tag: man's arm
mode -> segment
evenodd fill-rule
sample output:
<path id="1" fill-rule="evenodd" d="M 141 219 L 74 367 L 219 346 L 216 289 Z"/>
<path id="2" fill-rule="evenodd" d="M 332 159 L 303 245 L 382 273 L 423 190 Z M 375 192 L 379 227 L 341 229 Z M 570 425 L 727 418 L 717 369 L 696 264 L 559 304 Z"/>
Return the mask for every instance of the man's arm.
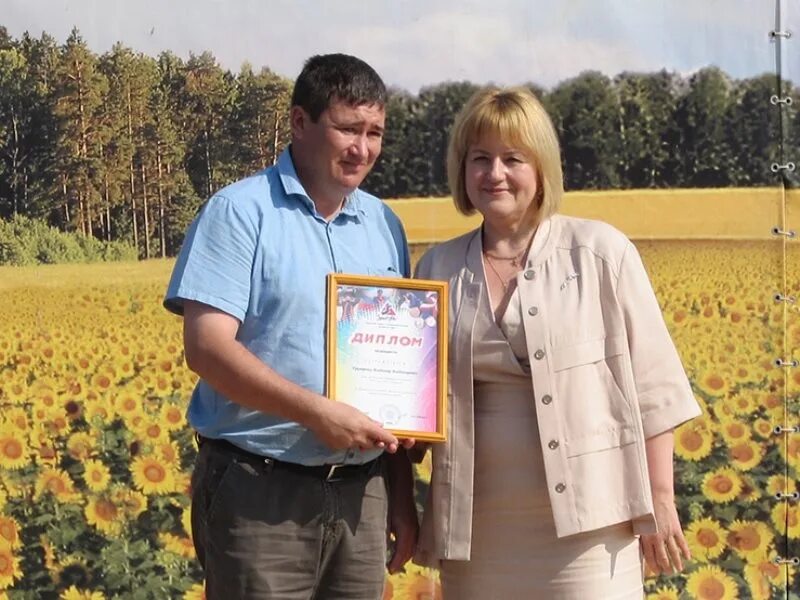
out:
<path id="1" fill-rule="evenodd" d="M 345 403 L 333 401 L 306 389 L 284 378 L 255 356 L 235 338 L 240 322 L 231 315 L 199 302 L 184 301 L 184 345 L 187 365 L 212 387 L 233 401 L 246 407 L 296 422 L 308 428 L 324 443 L 332 449 L 363 448 L 383 448 L 392 453 L 398 449 L 398 439 L 361 412 Z"/>
<path id="2" fill-rule="evenodd" d="M 417 541 L 419 526 L 418 518 L 414 496 L 414 481 L 412 467 L 405 449 L 402 449 L 395 454 L 387 457 L 389 500 L 388 531 L 394 538 L 394 547 L 392 556 L 387 566 L 389 573 L 399 572 L 414 553 Z"/>

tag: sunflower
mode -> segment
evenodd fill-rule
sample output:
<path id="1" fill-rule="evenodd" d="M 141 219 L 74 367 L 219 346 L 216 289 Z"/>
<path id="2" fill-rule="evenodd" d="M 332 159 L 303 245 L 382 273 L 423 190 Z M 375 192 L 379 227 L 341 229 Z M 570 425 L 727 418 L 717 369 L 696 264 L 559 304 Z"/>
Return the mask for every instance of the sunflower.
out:
<path id="1" fill-rule="evenodd" d="M 743 574 L 752 594 L 752 600 L 772 600 L 774 591 L 783 587 L 783 570 L 775 561 L 776 553 L 772 551 L 769 555 L 754 563 L 748 563 L 744 565 Z"/>
<path id="2" fill-rule="evenodd" d="M 675 435 L 675 453 L 681 458 L 685 460 L 698 461 L 703 459 L 709 455 L 712 449 L 713 436 L 710 432 L 694 427 L 692 423 L 687 423 L 677 428 Z"/>
<path id="3" fill-rule="evenodd" d="M 191 559 L 195 557 L 195 552 L 192 540 L 188 537 L 175 535 L 168 533 L 161 533 L 159 536 L 159 540 L 164 549 L 187 559 Z"/>
<path id="4" fill-rule="evenodd" d="M 738 600 L 738 589 L 734 579 L 722 571 L 719 567 L 712 565 L 706 565 L 700 567 L 688 576 L 687 583 L 687 589 L 692 598 L 699 600 Z"/>
<path id="5" fill-rule="evenodd" d="M 78 589 L 76 586 L 72 585 L 61 593 L 58 600 L 105 600 L 105 597 L 102 592 L 94 591 L 86 591 Z"/>
<path id="6" fill-rule="evenodd" d="M 51 494 L 60 502 L 67 502 L 72 501 L 77 498 L 72 481 L 67 473 L 60 469 L 56 468 L 45 468 L 40 473 L 35 483 L 35 493 L 34 498 L 38 499 L 43 495 L 47 493 Z"/>
<path id="7" fill-rule="evenodd" d="M 95 449 L 96 441 L 95 437 L 85 432 L 76 432 L 71 435 L 68 440 L 66 446 L 68 454 L 77 461 L 83 461 L 87 459 L 95 453 Z"/>
<path id="8" fill-rule="evenodd" d="M 129 392 L 127 392 L 118 396 L 114 401 L 114 406 L 117 413 L 125 420 L 137 415 L 141 415 L 143 410 L 141 400 L 135 395 Z"/>
<path id="9" fill-rule="evenodd" d="M 791 505 L 787 502 L 783 501 L 775 504 L 770 514 L 771 518 L 776 530 L 781 531 L 785 531 L 789 539 L 796 539 L 800 538 L 800 509 L 797 503 Z"/>
<path id="10" fill-rule="evenodd" d="M 779 443 L 778 446 L 779 452 L 785 462 L 790 465 L 800 464 L 800 435 L 790 435 L 786 443 Z"/>
<path id="11" fill-rule="evenodd" d="M 161 373 L 171 373 L 174 367 L 173 361 L 171 357 L 162 357 L 157 359 L 154 366 L 157 371 Z"/>
<path id="12" fill-rule="evenodd" d="M 414 468 L 416 476 L 420 481 L 430 482 L 432 471 L 432 463 L 431 452 L 426 452 L 421 462 L 414 465 Z"/>
<path id="13" fill-rule="evenodd" d="M 771 422 L 765 419 L 756 419 L 753 423 L 752 429 L 759 437 L 763 439 L 770 440 L 773 436 L 773 426 Z"/>
<path id="14" fill-rule="evenodd" d="M 180 471 L 175 474 L 175 491 L 186 496 L 191 496 L 191 473 Z"/>
<path id="15" fill-rule="evenodd" d="M 167 464 L 179 467 L 181 455 L 180 454 L 180 450 L 177 443 L 173 441 L 165 441 L 158 444 L 156 448 L 156 454 Z"/>
<path id="16" fill-rule="evenodd" d="M 155 420 L 148 418 L 137 425 L 135 430 L 137 434 L 143 442 L 145 441 L 158 444 L 170 441 L 168 430 L 163 427 L 160 423 Z"/>
<path id="17" fill-rule="evenodd" d="M 160 414 L 160 420 L 166 430 L 172 432 L 180 429 L 185 425 L 184 412 L 182 408 L 172 403 L 166 403 L 161 407 Z"/>
<path id="18" fill-rule="evenodd" d="M 727 444 L 730 445 L 750 439 L 750 428 L 744 423 L 735 419 L 723 419 L 720 423 L 719 431 Z"/>
<path id="19" fill-rule="evenodd" d="M 90 459 L 84 462 L 84 472 L 83 476 L 87 487 L 94 492 L 99 492 L 106 489 L 111 478 L 110 471 L 108 467 L 99 460 Z"/>
<path id="20" fill-rule="evenodd" d="M 113 500 L 118 506 L 122 507 L 126 515 L 131 519 L 135 519 L 147 509 L 147 497 L 141 493 L 122 486 L 118 486 L 112 491 L 111 495 Z"/>
<path id="21" fill-rule="evenodd" d="M 782 412 L 784 407 L 784 401 L 782 395 L 775 393 L 768 394 L 762 401 L 763 405 L 767 410 L 769 412 Z"/>
<path id="22" fill-rule="evenodd" d="M 691 551 L 692 557 L 703 562 L 707 562 L 718 557 L 722 553 L 726 546 L 725 532 L 720 523 L 711 518 L 701 518 L 691 523 L 687 529 L 686 534 L 686 539 Z"/>
<path id="23" fill-rule="evenodd" d="M 64 556 L 55 566 L 52 572 L 52 578 L 55 584 L 62 589 L 68 586 L 73 586 L 80 588 L 88 586 L 92 579 L 92 574 L 85 557 L 75 554 L 69 554 Z"/>
<path id="24" fill-rule="evenodd" d="M 760 463 L 763 455 L 763 448 L 757 443 L 749 440 L 730 445 L 728 452 L 731 464 L 739 470 L 748 471 Z"/>
<path id="25" fill-rule="evenodd" d="M 19 534 L 20 529 L 19 525 L 14 518 L 8 516 L 0 515 L 0 545 L 9 547 L 13 549 L 18 549 L 21 545 Z"/>
<path id="26" fill-rule="evenodd" d="M 43 553 L 43 560 L 45 568 L 49 571 L 55 571 L 57 565 L 56 562 L 55 548 L 48 538 L 44 535 L 40 535 L 39 540 Z"/>
<path id="27" fill-rule="evenodd" d="M 742 480 L 733 468 L 723 467 L 705 474 L 703 479 L 702 488 L 703 493 L 710 501 L 718 503 L 726 503 L 732 501 L 742 489 Z"/>
<path id="28" fill-rule="evenodd" d="M 732 397 L 729 401 L 729 403 L 732 407 L 734 414 L 739 415 L 751 415 L 759 406 L 759 404 L 752 393 L 739 392 Z"/>
<path id="29" fill-rule="evenodd" d="M 773 541 L 773 537 L 772 533 L 767 525 L 759 521 L 746 521 L 736 520 L 729 526 L 728 531 L 727 541 L 731 548 L 744 559 L 748 562 L 753 562 L 761 559 L 765 556 L 770 545 Z"/>
<path id="30" fill-rule="evenodd" d="M 18 407 L 13 407 L 5 410 L 3 417 L 4 424 L 7 424 L 16 429 L 22 432 L 28 431 L 30 428 L 30 423 L 28 413 L 24 408 Z"/>
<path id="31" fill-rule="evenodd" d="M 14 404 L 19 404 L 25 401 L 27 397 L 27 387 L 18 381 L 11 381 L 3 385 L 3 389 L 5 394 L 6 400 Z"/>
<path id="32" fill-rule="evenodd" d="M 93 390 L 95 390 L 102 394 L 109 391 L 114 386 L 113 375 L 105 372 L 99 372 L 93 375 L 90 382 Z"/>
<path id="33" fill-rule="evenodd" d="M 95 425 L 103 426 L 111 422 L 115 415 L 113 406 L 105 401 L 87 401 L 85 405 L 85 417 L 88 423 Z"/>
<path id="34" fill-rule="evenodd" d="M 191 504 L 182 509 L 181 522 L 184 530 L 187 534 L 191 536 L 192 531 L 191 526 Z"/>
<path id="35" fill-rule="evenodd" d="M 0 589 L 5 589 L 13 586 L 16 581 L 22 578 L 23 574 L 20 565 L 20 559 L 14 555 L 10 547 L 0 545 Z"/>
<path id="36" fill-rule="evenodd" d="M 117 536 L 121 532 L 122 526 L 119 507 L 107 496 L 101 495 L 88 500 L 84 512 L 88 523 L 93 526 L 106 535 Z"/>
<path id="37" fill-rule="evenodd" d="M 645 600 L 679 600 L 679 592 L 676 588 L 669 586 L 665 586 L 659 588 L 654 592 L 647 595 Z"/>
<path id="38" fill-rule="evenodd" d="M 430 569 L 411 564 L 405 566 L 405 572 L 398 574 L 392 575 L 390 579 L 393 589 L 394 596 L 398 598 L 429 598 L 432 600 L 441 600 L 442 596 L 440 583 L 436 572 Z"/>
<path id="39" fill-rule="evenodd" d="M 170 466 L 165 464 L 156 457 L 148 456 L 141 456 L 134 459 L 131 470 L 135 486 L 147 495 L 156 494 L 163 494 L 175 491 L 175 478 Z"/>
<path id="40" fill-rule="evenodd" d="M 192 585 L 184 594 L 182 600 L 206 600 L 204 588 L 204 584 L 201 583 Z"/>
<path id="41" fill-rule="evenodd" d="M 12 470 L 20 469 L 26 466 L 30 463 L 30 454 L 28 444 L 24 433 L 13 428 L 9 427 L 4 427 L 0 432 L 0 467 Z"/>
<path id="42" fill-rule="evenodd" d="M 729 385 L 724 374 L 716 371 L 707 373 L 699 379 L 698 384 L 702 391 L 711 396 L 724 396 L 728 391 Z"/>
<path id="43" fill-rule="evenodd" d="M 797 482 L 792 479 L 787 478 L 785 475 L 774 475 L 768 478 L 766 489 L 770 495 L 774 496 L 778 494 L 790 494 L 796 491 Z"/>

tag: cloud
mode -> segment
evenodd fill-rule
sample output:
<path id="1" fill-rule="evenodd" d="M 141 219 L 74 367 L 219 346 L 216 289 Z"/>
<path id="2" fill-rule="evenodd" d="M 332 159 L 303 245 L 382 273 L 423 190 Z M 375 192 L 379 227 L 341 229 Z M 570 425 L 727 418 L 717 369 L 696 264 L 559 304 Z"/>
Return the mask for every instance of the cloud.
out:
<path id="1" fill-rule="evenodd" d="M 266 66 L 287 77 L 294 77 L 310 54 L 337 51 L 354 53 L 374 65 L 388 83 L 416 91 L 423 86 L 450 80 L 511 84 L 531 81 L 548 87 L 590 68 L 613 76 L 622 71 L 650 71 L 664 68 L 686 73 L 700 65 L 717 64 L 735 77 L 746 77 L 774 69 L 774 51 L 766 35 L 774 24 L 774 4 L 749 0 L 492 0 L 407 0 L 400 2 L 364 2 L 360 0 L 237 0 L 227 3 L 220 0 L 136 0 L 4 0 L 4 23 L 16 37 L 27 29 L 36 35 L 44 29 L 62 43 L 75 24 L 95 52 L 106 52 L 118 40 L 138 51 L 153 55 L 168 49 L 185 58 L 191 52 L 211 51 L 223 66 L 236 71 L 245 60 L 257 67 Z M 788 73 L 797 72 L 798 61 L 784 52 L 784 64 Z M 798 8 L 788 7 L 787 14 L 799 33 Z"/>

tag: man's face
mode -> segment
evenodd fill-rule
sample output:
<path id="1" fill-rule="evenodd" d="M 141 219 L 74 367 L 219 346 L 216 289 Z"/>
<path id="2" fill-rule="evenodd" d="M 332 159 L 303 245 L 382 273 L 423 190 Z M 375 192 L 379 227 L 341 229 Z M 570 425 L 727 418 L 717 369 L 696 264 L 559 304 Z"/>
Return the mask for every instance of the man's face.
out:
<path id="1" fill-rule="evenodd" d="M 377 104 L 354 106 L 338 100 L 333 100 L 328 108 L 321 114 L 316 123 L 312 122 L 307 113 L 297 106 L 293 108 L 293 122 L 294 144 L 297 150 L 304 154 L 305 162 L 313 167 L 313 177 L 317 187 L 322 186 L 326 192 L 347 195 L 360 185 L 371 169 L 380 153 L 385 124 L 385 109 Z"/>

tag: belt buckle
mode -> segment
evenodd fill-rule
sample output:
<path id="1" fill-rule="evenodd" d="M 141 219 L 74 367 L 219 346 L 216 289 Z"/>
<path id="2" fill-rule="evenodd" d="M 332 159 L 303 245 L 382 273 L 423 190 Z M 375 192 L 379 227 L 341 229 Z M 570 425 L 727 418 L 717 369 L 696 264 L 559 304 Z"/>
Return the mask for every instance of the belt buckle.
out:
<path id="1" fill-rule="evenodd" d="M 333 464 L 328 467 L 328 471 L 325 477 L 325 481 L 336 481 L 335 474 L 337 470 L 346 465 L 342 463 Z"/>

